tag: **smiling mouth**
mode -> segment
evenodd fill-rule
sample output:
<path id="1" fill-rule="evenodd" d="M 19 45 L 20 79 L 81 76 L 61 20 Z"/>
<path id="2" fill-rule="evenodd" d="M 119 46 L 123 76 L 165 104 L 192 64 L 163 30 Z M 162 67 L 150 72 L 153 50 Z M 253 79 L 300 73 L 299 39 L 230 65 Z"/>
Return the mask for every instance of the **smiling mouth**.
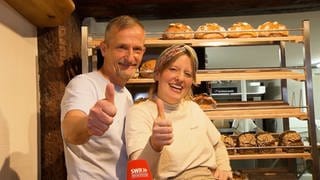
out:
<path id="1" fill-rule="evenodd" d="M 123 67 L 127 67 L 127 68 L 131 67 L 136 68 L 137 66 L 137 64 L 125 63 L 119 62 L 118 64 Z"/>
<path id="2" fill-rule="evenodd" d="M 181 92 L 183 89 L 184 88 L 180 85 L 174 84 L 169 84 L 170 88 L 174 90 L 176 92 Z"/>

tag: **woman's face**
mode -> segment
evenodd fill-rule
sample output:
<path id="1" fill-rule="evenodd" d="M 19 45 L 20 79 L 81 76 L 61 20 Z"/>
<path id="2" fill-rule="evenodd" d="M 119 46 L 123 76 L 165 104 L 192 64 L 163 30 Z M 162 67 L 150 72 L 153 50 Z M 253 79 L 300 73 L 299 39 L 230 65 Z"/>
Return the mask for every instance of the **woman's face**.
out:
<path id="1" fill-rule="evenodd" d="M 155 78 L 158 82 L 158 89 L 157 96 L 166 102 L 170 104 L 176 104 L 180 102 L 187 94 L 191 88 L 193 80 L 192 77 L 193 71 L 192 73 L 193 68 L 192 67 L 191 60 L 187 55 L 183 55 L 179 57 L 171 64 L 165 69 L 163 71 L 161 74 L 157 74 Z"/>

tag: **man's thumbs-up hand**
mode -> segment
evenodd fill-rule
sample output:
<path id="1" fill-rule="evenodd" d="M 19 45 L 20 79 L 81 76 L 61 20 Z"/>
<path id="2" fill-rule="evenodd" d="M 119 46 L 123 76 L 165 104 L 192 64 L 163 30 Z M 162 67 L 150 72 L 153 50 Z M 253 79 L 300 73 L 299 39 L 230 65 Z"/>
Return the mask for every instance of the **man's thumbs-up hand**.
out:
<path id="1" fill-rule="evenodd" d="M 158 98 L 156 98 L 155 102 L 156 102 L 158 114 L 157 118 L 154 121 L 153 125 L 152 134 L 150 138 L 150 142 L 153 149 L 158 152 L 162 151 L 163 147 L 166 145 L 170 145 L 173 141 L 173 132 L 172 123 L 171 121 L 166 119 L 165 116 L 164 108 L 164 104 L 162 100 Z"/>
<path id="2" fill-rule="evenodd" d="M 91 135 L 101 136 L 108 130 L 109 126 L 113 123 L 113 119 L 116 114 L 117 110 L 114 104 L 114 99 L 115 93 L 114 86 L 112 83 L 108 83 L 106 87 L 105 94 L 105 99 L 100 100 L 96 102 L 96 103 L 90 110 L 88 118 L 88 123 L 87 125 L 88 129 L 88 133 Z"/>
<path id="3" fill-rule="evenodd" d="M 107 84 L 105 92 L 105 100 L 109 101 L 110 103 L 114 104 L 115 89 L 113 84 L 111 82 Z"/>

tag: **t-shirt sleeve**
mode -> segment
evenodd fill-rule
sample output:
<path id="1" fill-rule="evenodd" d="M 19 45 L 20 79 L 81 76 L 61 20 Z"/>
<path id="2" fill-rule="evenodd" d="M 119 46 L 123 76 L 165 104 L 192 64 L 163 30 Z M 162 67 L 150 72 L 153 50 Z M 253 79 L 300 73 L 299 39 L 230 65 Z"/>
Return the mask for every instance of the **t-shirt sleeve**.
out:
<path id="1" fill-rule="evenodd" d="M 67 112 L 71 110 L 77 109 L 82 111 L 87 114 L 89 113 L 89 110 L 94 104 L 97 100 L 96 90 L 94 86 L 92 81 L 91 81 L 84 75 L 78 75 L 70 81 L 65 89 L 65 92 L 61 102 L 61 119 L 62 121 L 64 117 Z"/>

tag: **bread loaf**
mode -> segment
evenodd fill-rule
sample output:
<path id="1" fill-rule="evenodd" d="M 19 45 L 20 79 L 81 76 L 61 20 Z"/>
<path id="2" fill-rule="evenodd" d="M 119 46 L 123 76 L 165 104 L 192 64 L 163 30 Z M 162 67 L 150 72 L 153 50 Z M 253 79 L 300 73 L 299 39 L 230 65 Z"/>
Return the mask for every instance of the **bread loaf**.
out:
<path id="1" fill-rule="evenodd" d="M 147 100 L 149 99 L 147 98 L 142 97 L 137 99 L 134 101 L 134 104 L 138 104 Z"/>
<path id="2" fill-rule="evenodd" d="M 257 146 L 256 141 L 256 139 L 255 134 L 250 133 L 246 132 L 247 133 L 243 133 L 238 136 L 238 142 L 237 140 L 238 147 L 255 147 Z M 258 151 L 257 150 L 253 148 L 249 149 L 249 148 L 247 149 L 240 149 L 237 151 L 241 154 L 254 154 Z"/>
<path id="3" fill-rule="evenodd" d="M 257 37 L 257 32 L 256 34 L 255 30 L 249 23 L 245 22 L 238 22 L 236 23 L 235 23 L 230 27 L 228 29 L 227 37 L 232 38 L 246 38 Z"/>
<path id="4" fill-rule="evenodd" d="M 221 135 L 221 137 L 222 143 L 223 141 L 226 147 L 226 148 L 230 148 L 232 149 L 227 149 L 228 154 L 230 155 L 235 154 L 235 150 L 231 148 L 234 148 L 235 146 L 235 144 L 232 137 L 225 135 Z"/>
<path id="5" fill-rule="evenodd" d="M 133 75 L 132 78 L 138 78 L 139 76 L 139 69 L 136 69 L 136 71 Z"/>
<path id="6" fill-rule="evenodd" d="M 217 104 L 215 100 L 212 97 L 205 93 L 201 93 L 201 94 L 194 95 L 193 100 L 195 102 L 204 110 L 216 108 L 216 104 Z"/>
<path id="7" fill-rule="evenodd" d="M 225 28 L 216 23 L 206 23 L 204 24 L 199 26 L 196 31 L 195 34 L 195 38 L 198 39 L 219 39 L 224 38 L 226 37 Z"/>
<path id="8" fill-rule="evenodd" d="M 190 39 L 194 38 L 194 32 L 191 27 L 182 23 L 171 23 L 164 32 L 164 34 L 162 36 L 163 39 Z"/>
<path id="9" fill-rule="evenodd" d="M 286 131 L 280 134 L 279 141 L 280 141 L 279 144 L 281 146 L 302 146 L 304 145 L 301 138 L 300 134 L 295 131 L 291 130 L 287 131 Z M 300 153 L 304 152 L 304 148 L 302 147 L 298 147 L 300 148 L 285 148 L 281 149 L 285 152 L 290 153 Z"/>
<path id="10" fill-rule="evenodd" d="M 257 29 L 258 31 L 258 36 L 261 37 L 275 37 L 288 36 L 289 32 L 286 27 L 286 26 L 276 21 L 272 22 L 270 21 L 268 21 L 263 24 L 259 25 Z M 267 31 L 262 31 L 265 30 Z"/>
<path id="11" fill-rule="evenodd" d="M 233 176 L 232 180 L 249 180 L 248 174 L 240 171 L 234 171 L 232 172 Z"/>
<path id="12" fill-rule="evenodd" d="M 141 77 L 146 78 L 152 78 L 153 76 L 153 74 L 156 62 L 156 59 L 152 59 L 148 60 L 142 63 L 141 68 L 140 66 L 140 70 L 139 72 Z"/>
<path id="13" fill-rule="evenodd" d="M 262 132 L 264 133 L 260 133 L 256 135 L 257 146 L 262 148 L 257 149 L 259 153 L 275 153 L 276 148 L 266 148 L 264 147 L 276 146 L 276 140 L 270 133 Z"/>

